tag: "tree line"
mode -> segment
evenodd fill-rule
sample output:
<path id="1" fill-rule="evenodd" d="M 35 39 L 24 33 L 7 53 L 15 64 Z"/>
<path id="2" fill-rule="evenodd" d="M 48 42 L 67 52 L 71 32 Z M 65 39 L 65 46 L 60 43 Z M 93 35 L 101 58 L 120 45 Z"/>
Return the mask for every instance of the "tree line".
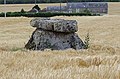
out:
<path id="1" fill-rule="evenodd" d="M 36 0 L 36 2 L 39 3 L 56 3 L 63 2 L 61 3 L 70 2 L 120 2 L 120 0 Z M 34 5 L 35 1 L 35 0 L 6 0 L 7 2 L 7 4 L 20 4 L 33 3 Z M 0 0 L 0 4 L 3 4 L 4 2 L 4 0 Z"/>

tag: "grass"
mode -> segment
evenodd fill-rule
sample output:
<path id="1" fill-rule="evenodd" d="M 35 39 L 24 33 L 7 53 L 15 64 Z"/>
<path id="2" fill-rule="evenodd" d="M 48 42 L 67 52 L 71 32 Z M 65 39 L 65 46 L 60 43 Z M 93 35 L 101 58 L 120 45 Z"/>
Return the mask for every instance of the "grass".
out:
<path id="1" fill-rule="evenodd" d="M 22 7 L 25 11 L 29 11 L 34 5 L 35 4 L 13 4 L 15 5 L 11 4 L 7 4 L 5 9 L 4 5 L 0 4 L 0 12 L 4 12 L 5 11 L 9 12 L 13 12 L 17 11 L 15 12 L 21 11 Z M 107 3 L 109 4 L 109 10 L 108 14 L 113 15 L 120 14 L 120 7 L 119 9 L 120 5 L 119 2 L 111 2 Z M 54 3 L 56 4 L 53 3 L 51 4 L 37 4 L 39 5 L 41 9 L 46 8 L 48 6 L 57 6 L 61 5 L 59 3 Z M 66 5 L 64 3 L 62 5 Z"/>
<path id="2" fill-rule="evenodd" d="M 31 10 L 32 7 L 34 6 L 34 4 L 15 4 L 13 5 L 13 4 L 8 4 L 8 5 L 6 5 L 6 8 L 4 7 L 4 5 L 0 5 L 1 9 L 0 9 L 0 12 L 4 12 L 4 10 L 6 10 L 7 12 L 14 12 L 15 11 L 18 12 L 18 11 L 21 11 L 22 7 L 25 11 L 28 11 Z M 51 3 L 51 4 L 38 4 L 40 6 L 41 9 L 46 8 L 47 6 L 59 6 L 60 4 L 59 3 L 56 3 L 55 4 L 54 3 L 53 4 Z M 62 5 L 65 5 L 65 4 L 62 4 Z M 5 8 L 5 9 L 4 8 Z"/>
<path id="3" fill-rule="evenodd" d="M 78 27 L 79 31 L 77 33 L 83 41 L 89 29 L 90 42 L 89 40 L 90 47 L 86 50 L 80 50 L 76 51 L 72 49 L 70 49 L 62 51 L 53 51 L 49 50 L 41 51 L 33 51 L 25 50 L 24 47 L 25 43 L 29 40 L 30 36 L 35 29 L 35 28 L 31 27 L 29 23 L 32 18 L 18 17 L 20 18 L 0 18 L 0 79 L 120 79 L 120 40 L 119 42 L 120 36 L 120 15 L 114 10 L 112 9 L 114 8 L 116 3 L 109 3 L 114 5 L 110 6 L 111 14 L 112 15 L 96 16 L 84 16 L 80 17 L 74 16 L 70 17 L 64 16 L 59 16 L 53 17 L 51 18 L 72 19 L 77 20 L 79 28 Z"/>

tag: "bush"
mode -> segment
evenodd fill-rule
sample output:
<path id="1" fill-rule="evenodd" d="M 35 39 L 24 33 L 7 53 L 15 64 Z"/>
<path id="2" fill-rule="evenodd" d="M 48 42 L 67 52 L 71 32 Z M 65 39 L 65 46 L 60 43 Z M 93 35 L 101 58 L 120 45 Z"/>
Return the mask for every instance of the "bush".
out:
<path id="1" fill-rule="evenodd" d="M 91 12 L 86 8 L 84 11 L 85 14 L 91 14 Z"/>
<path id="2" fill-rule="evenodd" d="M 0 17 L 4 17 L 5 16 L 4 13 L 0 13 Z"/>
<path id="3" fill-rule="evenodd" d="M 88 32 L 85 38 L 84 45 L 85 43 L 85 47 L 83 48 L 88 49 L 89 47 L 89 43 L 90 39 L 89 32 Z"/>
<path id="4" fill-rule="evenodd" d="M 25 13 L 25 10 L 22 8 L 20 12 L 23 13 Z"/>
<path id="5" fill-rule="evenodd" d="M 47 17 L 60 16 L 97 16 L 99 15 L 88 13 L 90 12 L 78 13 L 56 13 L 46 12 L 34 13 L 26 12 L 23 10 L 20 11 L 22 12 L 7 12 L 7 17 L 18 17 L 22 16 L 27 17 Z M 0 13 L 0 17 L 4 17 L 4 13 Z"/>

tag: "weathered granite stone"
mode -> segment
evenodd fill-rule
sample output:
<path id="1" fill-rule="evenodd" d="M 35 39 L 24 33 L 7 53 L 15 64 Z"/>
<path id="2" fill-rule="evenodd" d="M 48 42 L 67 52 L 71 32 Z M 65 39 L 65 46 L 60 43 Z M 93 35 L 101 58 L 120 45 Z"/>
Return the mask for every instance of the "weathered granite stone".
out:
<path id="1" fill-rule="evenodd" d="M 26 49 L 35 50 L 42 50 L 46 49 L 57 50 L 62 50 L 72 48 L 76 50 L 81 49 L 85 48 L 84 47 L 84 43 L 82 41 L 75 32 L 77 31 L 76 26 L 77 28 L 77 22 L 75 21 L 69 20 L 65 20 L 61 19 L 63 20 L 51 19 L 35 19 L 31 21 L 31 25 L 35 27 L 36 27 L 36 29 L 33 33 L 30 39 L 26 45 L 25 46 Z M 72 27 L 72 26 L 75 28 L 72 30 L 74 31 L 70 30 L 68 26 L 66 26 L 67 24 L 67 22 L 69 26 Z M 62 25 L 53 25 L 53 28 L 51 24 L 59 24 L 59 23 Z M 59 27 L 60 29 L 60 30 L 58 29 Z M 64 24 L 65 22 L 65 26 Z"/>
<path id="2" fill-rule="evenodd" d="M 73 32 L 77 32 L 78 30 L 77 22 L 75 20 L 71 20 L 57 19 L 33 19 L 33 21 L 32 19 L 30 23 L 31 25 L 31 26 L 45 30 L 53 31 L 58 32 L 70 32 L 68 33 Z"/>
<path id="3" fill-rule="evenodd" d="M 32 36 L 29 41 L 26 45 L 25 47 L 28 49 L 37 50 L 51 49 L 52 50 L 62 50 L 70 48 L 76 49 L 76 50 L 84 48 L 84 44 L 81 39 L 80 39 L 76 33 L 61 33 L 46 31 L 44 31 L 40 29 L 36 29 L 32 35 Z"/>

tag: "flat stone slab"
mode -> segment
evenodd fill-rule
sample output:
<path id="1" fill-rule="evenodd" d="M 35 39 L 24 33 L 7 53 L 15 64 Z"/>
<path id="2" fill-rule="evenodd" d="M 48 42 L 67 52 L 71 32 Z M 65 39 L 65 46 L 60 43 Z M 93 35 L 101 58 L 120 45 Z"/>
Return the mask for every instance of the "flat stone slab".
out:
<path id="1" fill-rule="evenodd" d="M 59 32 L 64 32 L 68 33 L 77 32 L 78 30 L 78 28 L 76 20 L 71 20 L 57 19 L 44 19 L 39 18 L 31 20 L 30 24 L 32 24 L 30 25 L 39 29 L 50 31 Z"/>

